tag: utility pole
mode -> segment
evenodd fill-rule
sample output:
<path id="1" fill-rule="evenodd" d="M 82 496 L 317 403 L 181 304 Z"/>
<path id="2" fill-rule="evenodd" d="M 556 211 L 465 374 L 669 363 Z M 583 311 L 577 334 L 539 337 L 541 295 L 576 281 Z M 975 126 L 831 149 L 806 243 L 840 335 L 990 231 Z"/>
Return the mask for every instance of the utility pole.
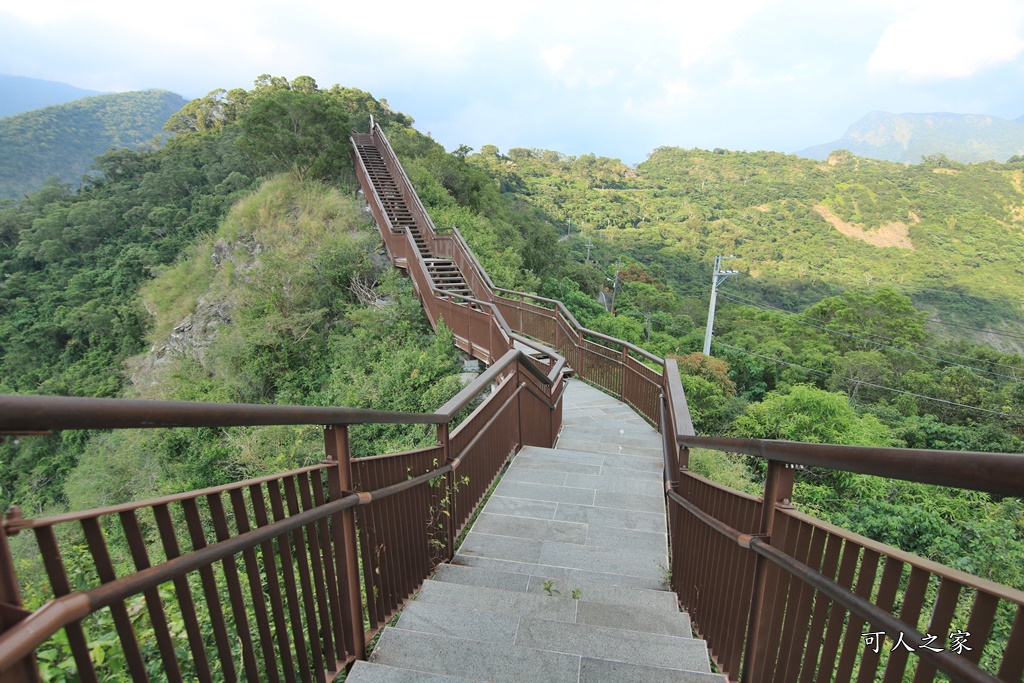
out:
<path id="1" fill-rule="evenodd" d="M 715 256 L 715 259 L 712 287 L 703 351 L 704 355 L 711 356 L 711 342 L 712 338 L 718 288 L 727 277 L 733 274 L 737 274 L 738 270 L 721 270 L 721 260 L 737 258 L 733 255 L 725 256 Z"/>
<path id="2" fill-rule="evenodd" d="M 593 246 L 592 242 L 587 241 L 589 242 L 585 245 L 587 250 L 586 262 L 588 262 L 589 264 L 590 258 L 590 253 L 591 249 L 594 245 Z"/>

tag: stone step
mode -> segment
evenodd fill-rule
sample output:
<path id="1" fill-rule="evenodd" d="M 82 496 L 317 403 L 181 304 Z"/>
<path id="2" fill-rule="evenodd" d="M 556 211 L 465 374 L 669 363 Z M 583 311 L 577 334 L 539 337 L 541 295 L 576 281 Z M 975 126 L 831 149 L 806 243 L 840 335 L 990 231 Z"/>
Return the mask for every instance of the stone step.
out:
<path id="1" fill-rule="evenodd" d="M 357 661 L 348 674 L 345 680 L 350 683 L 465 683 L 472 681 L 483 683 L 482 679 L 472 679 L 448 676 L 364 661 Z"/>
<path id="2" fill-rule="evenodd" d="M 670 674 L 675 677 L 659 679 L 698 683 L 723 680 L 709 676 L 706 649 L 701 641 L 680 638 L 648 637 L 641 634 L 628 634 L 620 641 L 615 630 L 523 619 L 528 623 L 520 627 L 523 642 L 535 642 L 551 650 L 449 637 L 398 628 L 385 628 L 369 662 L 434 675 L 439 674 L 457 679 L 501 683 L 520 683 L 524 681 L 543 681 L 547 683 L 578 683 L 584 679 L 591 683 L 621 681 L 656 680 L 660 678 L 643 679 L 644 675 Z M 632 659 L 658 658 L 662 666 L 654 667 L 615 659 L 620 656 Z M 559 642 L 538 642 L 551 637 L 560 638 Z M 364 679 L 349 677 L 350 682 L 361 683 Z M 579 650 L 593 655 L 556 650 Z M 693 670 L 682 668 L 691 665 L 699 668 Z M 697 676 L 686 678 L 692 670 Z"/>
<path id="3" fill-rule="evenodd" d="M 708 671 L 707 654 L 703 641 L 692 638 L 686 623 L 670 619 L 668 613 L 638 614 L 632 618 L 623 618 L 627 608 L 580 602 L 577 622 L 550 621 L 526 615 L 514 616 L 423 602 L 417 599 L 406 606 L 395 628 L 457 638 L 610 659 L 629 663 Z M 608 626 L 612 620 L 618 621 L 622 626 Z M 692 654 L 697 661 L 689 661 Z"/>
<path id="4" fill-rule="evenodd" d="M 660 572 L 654 578 L 649 575 L 636 575 L 625 573 L 577 568 L 479 555 L 460 554 L 452 560 L 452 564 L 496 571 L 527 574 L 531 577 L 539 577 L 572 583 L 589 582 L 611 586 L 620 586 L 650 591 L 666 591 L 665 572 Z M 655 563 L 650 564 L 657 569 Z"/>
<path id="5" fill-rule="evenodd" d="M 548 595 L 544 585 L 550 585 L 556 597 L 571 599 L 573 589 L 580 589 L 580 602 L 591 602 L 638 607 L 673 612 L 677 611 L 676 595 L 667 591 L 639 589 L 586 580 L 578 577 L 574 580 L 493 570 L 460 565 L 444 564 L 439 566 L 432 580 L 449 583 L 518 592 Z M 688 620 L 686 613 L 678 613 Z"/>
<path id="6" fill-rule="evenodd" d="M 369 661 L 390 666 L 496 683 L 521 683 L 525 681 L 544 681 L 548 683 L 579 683 L 580 657 L 575 655 L 533 650 L 527 648 L 447 637 L 395 628 L 385 628 Z"/>
<path id="7" fill-rule="evenodd" d="M 508 590 L 440 580 L 435 576 L 428 592 L 419 596 L 413 604 L 434 604 L 446 607 L 492 613 L 509 617 L 528 617 L 682 637 L 693 637 L 688 615 L 678 611 L 673 594 L 620 588 L 592 582 L 551 579 L 534 576 L 529 579 L 525 590 Z M 509 578 L 506 583 L 514 585 L 514 579 Z"/>

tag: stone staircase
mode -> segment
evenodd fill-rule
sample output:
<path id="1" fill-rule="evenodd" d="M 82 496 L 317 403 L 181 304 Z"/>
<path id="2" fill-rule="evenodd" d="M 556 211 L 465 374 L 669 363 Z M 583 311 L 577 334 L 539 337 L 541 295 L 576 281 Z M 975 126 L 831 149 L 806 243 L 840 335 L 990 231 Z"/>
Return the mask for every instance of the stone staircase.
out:
<path id="1" fill-rule="evenodd" d="M 353 134 L 352 138 L 356 151 L 364 166 L 392 226 L 401 230 L 408 228 L 426 267 L 426 274 L 436 288 L 448 294 L 472 297 L 473 293 L 457 264 L 451 259 L 439 258 L 432 254 L 424 234 L 427 226 L 421 225 L 407 203 L 394 176 L 388 168 L 371 134 Z M 458 298 L 452 298 L 457 305 L 468 305 L 479 311 L 480 306 Z"/>
<path id="2" fill-rule="evenodd" d="M 403 612 L 396 626 L 385 628 L 369 662 L 357 662 L 347 680 L 355 683 L 394 682 L 454 683 L 466 681 L 580 683 L 723 683 L 723 675 L 711 674 L 706 644 L 692 637 L 688 616 L 678 611 L 676 599 L 664 583 L 667 554 L 660 436 L 627 406 L 578 380 L 571 380 L 563 399 L 563 429 L 555 449 L 528 447 L 518 453 L 451 564 L 442 565 Z"/>

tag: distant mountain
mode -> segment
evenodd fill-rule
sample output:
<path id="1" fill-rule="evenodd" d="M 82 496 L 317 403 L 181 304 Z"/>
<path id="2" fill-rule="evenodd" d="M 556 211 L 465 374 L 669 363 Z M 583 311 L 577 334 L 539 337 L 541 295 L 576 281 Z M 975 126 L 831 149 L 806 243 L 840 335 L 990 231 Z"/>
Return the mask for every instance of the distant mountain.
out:
<path id="1" fill-rule="evenodd" d="M 850 127 L 842 138 L 833 142 L 814 146 L 795 153 L 800 156 L 821 160 L 827 159 L 832 150 L 846 149 L 858 156 L 905 163 L 919 163 L 922 156 L 942 153 L 953 160 L 965 163 L 992 160 L 1003 162 L 1013 156 L 1024 153 L 1024 117 L 1012 121 L 994 116 L 945 113 L 913 114 L 896 114 L 875 111 L 870 113 Z"/>
<path id="2" fill-rule="evenodd" d="M 179 95 L 161 89 L 91 97 L 0 119 L 0 199 L 13 198 L 41 188 L 48 177 L 57 176 L 64 182 L 77 186 L 95 157 L 111 148 L 135 148 L 163 134 L 163 124 L 187 102 Z"/>
<path id="3" fill-rule="evenodd" d="M 88 97 L 104 94 L 102 92 L 78 88 L 64 83 L 9 75 L 0 75 L 0 117 L 11 116 L 45 107 L 69 102 Z"/>

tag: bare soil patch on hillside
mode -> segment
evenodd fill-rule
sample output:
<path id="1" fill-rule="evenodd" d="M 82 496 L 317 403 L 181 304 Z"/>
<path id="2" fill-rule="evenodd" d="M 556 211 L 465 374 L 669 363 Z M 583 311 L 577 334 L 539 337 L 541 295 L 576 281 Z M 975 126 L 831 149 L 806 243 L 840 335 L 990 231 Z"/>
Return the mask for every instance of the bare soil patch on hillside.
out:
<path id="1" fill-rule="evenodd" d="M 873 229 L 866 229 L 844 221 L 835 215 L 825 205 L 817 204 L 812 207 L 827 221 L 843 234 L 879 247 L 893 247 L 914 250 L 915 248 L 910 239 L 907 225 L 902 222 L 892 222 Z"/>

